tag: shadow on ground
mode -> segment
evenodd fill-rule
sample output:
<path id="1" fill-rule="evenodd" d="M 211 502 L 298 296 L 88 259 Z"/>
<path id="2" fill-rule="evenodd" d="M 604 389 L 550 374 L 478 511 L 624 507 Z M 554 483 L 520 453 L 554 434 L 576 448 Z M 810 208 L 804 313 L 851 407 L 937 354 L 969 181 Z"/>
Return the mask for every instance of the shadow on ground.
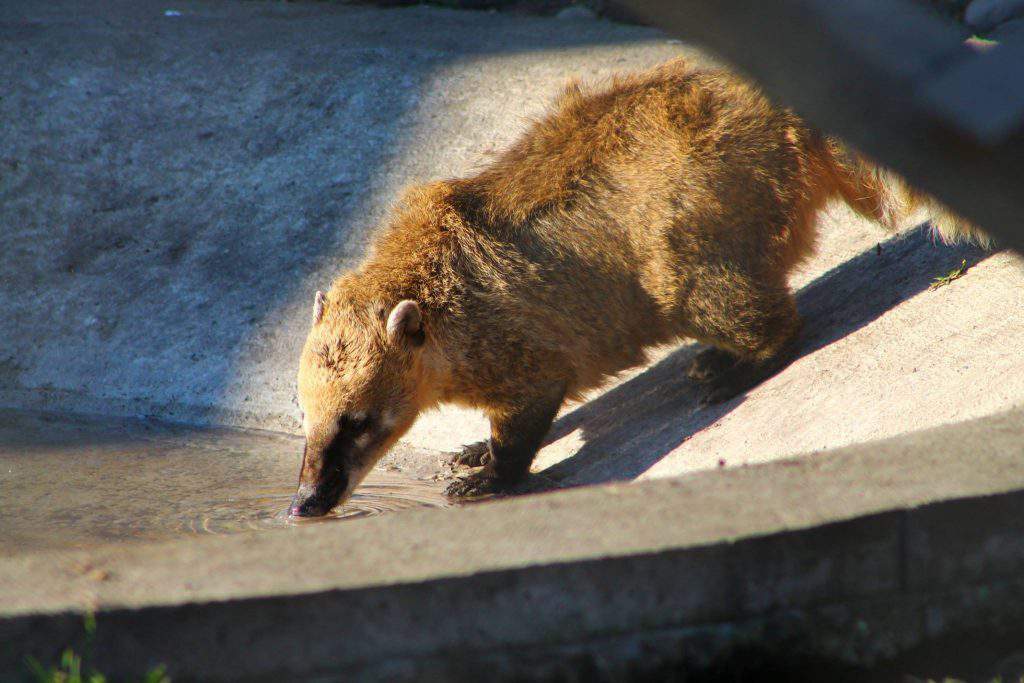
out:
<path id="1" fill-rule="evenodd" d="M 636 478 L 696 433 L 721 419 L 744 401 L 743 395 L 721 405 L 701 407 L 699 389 L 686 376 L 686 369 L 699 347 L 691 344 L 678 349 L 646 371 L 558 419 L 547 440 L 549 444 L 579 429 L 585 444 L 575 454 L 543 471 L 536 488 L 591 484 Z M 894 307 L 927 289 L 934 279 L 959 266 L 963 260 L 971 268 L 989 255 L 974 246 L 947 247 L 931 243 L 926 230 L 916 229 L 891 238 L 820 276 L 797 293 L 798 306 L 805 323 L 804 334 L 797 358 L 806 356 L 864 327 Z"/>

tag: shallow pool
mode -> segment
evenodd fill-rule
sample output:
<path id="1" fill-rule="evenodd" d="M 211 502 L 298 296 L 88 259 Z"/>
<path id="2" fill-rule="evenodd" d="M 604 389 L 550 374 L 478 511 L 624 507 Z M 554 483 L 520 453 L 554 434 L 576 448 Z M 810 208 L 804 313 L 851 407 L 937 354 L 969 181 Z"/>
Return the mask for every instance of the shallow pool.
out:
<path id="1" fill-rule="evenodd" d="M 293 525 L 330 522 L 418 507 L 449 506 L 439 484 L 422 475 L 435 465 L 428 462 L 420 469 L 391 465 L 373 472 L 348 504 L 321 520 L 290 520 L 284 512 L 296 485 L 301 455 L 301 438 L 271 433 L 226 429 L 198 429 L 147 423 L 0 411 L 0 555 L 55 549 L 81 548 L 112 542 L 162 540 L 189 534 L 220 534 L 265 529 L 285 529 Z"/>

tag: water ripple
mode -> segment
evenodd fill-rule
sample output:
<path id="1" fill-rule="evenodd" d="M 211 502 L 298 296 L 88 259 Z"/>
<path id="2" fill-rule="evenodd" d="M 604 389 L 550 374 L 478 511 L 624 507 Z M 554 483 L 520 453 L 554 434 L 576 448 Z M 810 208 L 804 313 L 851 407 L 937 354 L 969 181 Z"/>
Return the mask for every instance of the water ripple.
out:
<path id="1" fill-rule="evenodd" d="M 352 519 L 373 516 L 408 509 L 451 506 L 451 502 L 430 482 L 374 472 L 356 491 L 350 500 L 324 517 L 299 519 L 290 518 L 286 512 L 294 491 L 294 487 L 271 487 L 255 488 L 244 495 L 230 498 L 204 510 L 196 516 L 185 521 L 184 531 L 197 534 L 223 534 Z"/>

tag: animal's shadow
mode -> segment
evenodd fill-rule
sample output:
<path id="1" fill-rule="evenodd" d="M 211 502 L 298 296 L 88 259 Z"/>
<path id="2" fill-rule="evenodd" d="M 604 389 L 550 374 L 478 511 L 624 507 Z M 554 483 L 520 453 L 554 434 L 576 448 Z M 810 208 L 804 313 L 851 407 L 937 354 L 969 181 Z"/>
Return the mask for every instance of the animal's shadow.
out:
<path id="1" fill-rule="evenodd" d="M 720 405 L 701 407 L 699 389 L 686 377 L 686 369 L 699 347 L 688 343 L 644 372 L 558 418 L 547 438 L 549 444 L 579 429 L 585 444 L 572 456 L 542 471 L 530 488 L 534 490 L 569 485 L 581 485 L 636 478 L 693 435 L 736 408 L 744 399 L 743 395 Z M 959 266 L 963 260 L 971 268 L 989 255 L 973 245 L 950 247 L 932 244 L 925 230 L 918 229 L 897 235 L 830 270 L 797 292 L 798 307 L 805 324 L 797 357 L 808 355 L 872 322 L 893 307 L 927 289 L 935 278 Z"/>

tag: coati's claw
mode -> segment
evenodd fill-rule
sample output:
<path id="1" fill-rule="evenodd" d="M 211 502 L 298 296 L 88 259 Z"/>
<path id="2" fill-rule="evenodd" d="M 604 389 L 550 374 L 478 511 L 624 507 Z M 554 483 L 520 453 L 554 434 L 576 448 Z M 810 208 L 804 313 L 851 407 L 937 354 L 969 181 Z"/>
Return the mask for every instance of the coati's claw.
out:
<path id="1" fill-rule="evenodd" d="M 701 401 L 701 405 L 705 406 L 723 403 L 753 388 L 776 372 L 780 367 L 778 363 L 774 361 L 766 364 L 756 364 L 738 361 L 729 368 L 719 373 L 707 382 Z"/>
<path id="2" fill-rule="evenodd" d="M 707 383 L 713 381 L 716 377 L 729 369 L 737 363 L 736 356 L 717 348 L 709 348 L 698 353 L 693 359 L 687 371 L 687 376 L 692 380 L 698 383 Z"/>
<path id="3" fill-rule="evenodd" d="M 471 474 L 454 480 L 445 490 L 446 495 L 453 498 L 472 498 L 495 494 L 503 491 L 507 488 L 494 474 L 483 471 Z"/>
<path id="4" fill-rule="evenodd" d="M 464 445 L 461 450 L 450 454 L 450 458 L 447 459 L 447 465 L 452 469 L 475 468 L 483 466 L 487 464 L 491 461 L 489 442 L 486 440 L 472 444 Z"/>

